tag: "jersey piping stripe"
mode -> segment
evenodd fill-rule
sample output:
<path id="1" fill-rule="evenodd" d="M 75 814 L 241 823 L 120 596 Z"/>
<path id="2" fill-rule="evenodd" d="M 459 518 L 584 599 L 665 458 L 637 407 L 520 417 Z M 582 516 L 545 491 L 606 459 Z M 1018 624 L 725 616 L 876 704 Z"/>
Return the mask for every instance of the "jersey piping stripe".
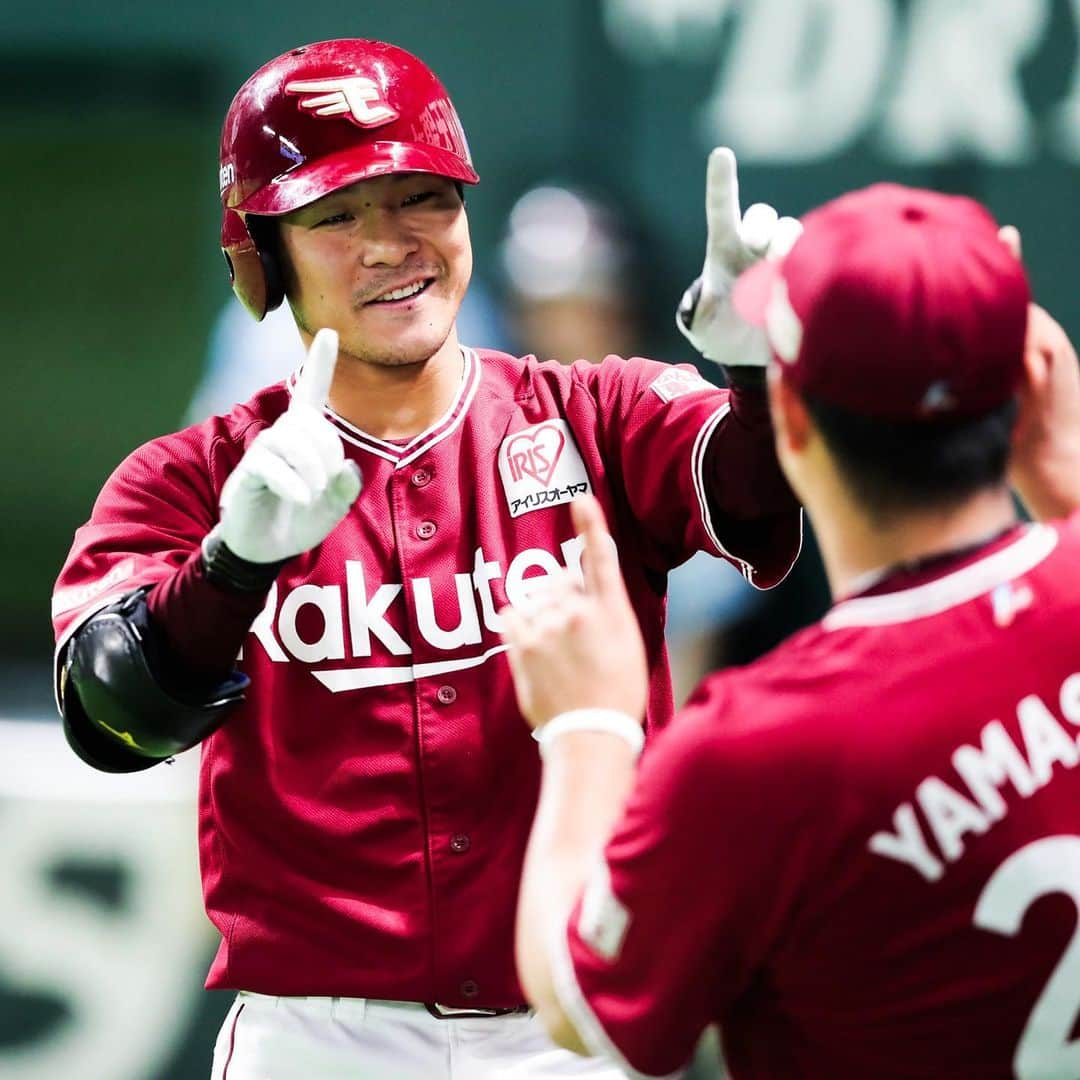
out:
<path id="1" fill-rule="evenodd" d="M 882 595 L 842 601 L 825 616 L 821 623 L 823 630 L 829 631 L 846 628 L 889 625 L 925 618 L 970 601 L 1030 571 L 1047 557 L 1058 544 L 1058 533 L 1047 525 L 1035 525 L 1028 528 L 1023 536 L 1006 548 L 944 577 L 913 588 Z"/>
<path id="2" fill-rule="evenodd" d="M 464 363 L 462 376 L 452 401 L 445 413 L 430 427 L 415 436 L 403 445 L 378 438 L 369 434 L 341 417 L 332 410 L 327 410 L 336 424 L 352 433 L 365 442 L 385 449 L 397 458 L 434 433 L 456 413 L 462 398 L 468 390 L 473 367 L 478 361 L 471 349 L 461 348 Z"/>
<path id="3" fill-rule="evenodd" d="M 692 481 L 699 505 L 701 517 L 707 533 L 718 553 L 734 560 L 745 578 L 752 583 L 753 568 L 746 563 L 727 552 L 715 531 L 705 492 L 703 469 L 704 457 L 711 435 L 721 421 L 730 411 L 730 403 L 725 402 L 706 421 L 699 430 L 692 449 L 691 460 Z"/>
<path id="4" fill-rule="evenodd" d="M 404 467 L 454 432 L 464 419 L 479 387 L 482 372 L 480 360 L 473 349 L 463 346 L 461 350 L 464 362 L 462 377 L 449 408 L 433 425 L 413 438 L 403 446 L 374 437 L 351 424 L 327 406 L 324 411 L 326 416 L 337 428 L 343 440 L 400 468 Z M 292 394 L 299 371 L 291 376 L 287 382 L 288 392 Z"/>
<path id="5" fill-rule="evenodd" d="M 547 945 L 547 957 L 558 1002 L 592 1055 L 614 1061 L 631 1080 L 674 1080 L 683 1075 L 683 1069 L 659 1078 L 636 1070 L 626 1059 L 606 1031 L 589 1004 L 578 983 L 569 949 L 566 926 L 556 924 Z"/>
<path id="6" fill-rule="evenodd" d="M 406 466 L 426 452 L 439 442 L 449 437 L 462 423 L 475 396 L 480 384 L 480 365 L 478 359 L 474 358 L 475 362 L 474 375 L 469 386 L 465 400 L 447 428 L 436 437 L 416 449 L 400 460 L 397 467 L 401 468 Z"/>
<path id="7" fill-rule="evenodd" d="M 705 491 L 704 461 L 710 438 L 718 425 L 730 411 L 730 402 L 723 405 L 703 424 L 696 437 L 691 456 L 691 465 L 693 485 L 698 501 L 702 520 L 709 538 L 719 553 L 735 563 L 748 583 L 758 591 L 766 591 L 754 581 L 756 567 L 727 551 L 715 530 Z M 794 557 L 780 581 L 787 577 L 801 552 L 804 535 L 804 516 L 800 507 L 799 522 L 799 545 Z"/>
<path id="8" fill-rule="evenodd" d="M 313 671 L 313 675 L 332 692 L 338 692 L 414 682 L 420 679 L 480 666 L 492 657 L 506 650 L 507 645 L 498 645 L 477 656 L 395 667 L 375 667 Z"/>
<path id="9" fill-rule="evenodd" d="M 227 1080 L 230 1065 L 231 1065 L 235 1050 L 235 1043 L 236 1029 L 240 1014 L 241 1014 L 246 1006 L 246 1003 L 240 1005 L 233 1017 L 232 1024 L 230 1030 L 228 1054 L 222 1072 L 222 1080 Z"/>
<path id="10" fill-rule="evenodd" d="M 691 456 L 692 481 L 699 505 L 702 520 L 709 538 L 719 553 L 735 563 L 745 579 L 754 587 L 758 588 L 753 580 L 755 571 L 752 565 L 727 551 L 716 532 L 712 519 L 705 490 L 704 473 L 704 461 L 710 438 L 722 419 L 730 413 L 730 403 L 725 402 L 702 426 L 696 437 Z"/>

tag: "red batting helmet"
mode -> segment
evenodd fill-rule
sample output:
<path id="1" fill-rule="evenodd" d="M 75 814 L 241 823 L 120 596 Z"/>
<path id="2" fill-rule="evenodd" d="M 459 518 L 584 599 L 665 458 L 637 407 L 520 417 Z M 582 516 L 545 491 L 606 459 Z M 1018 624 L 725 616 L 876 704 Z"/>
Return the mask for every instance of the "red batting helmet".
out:
<path id="1" fill-rule="evenodd" d="M 283 288 L 272 254 L 261 249 L 246 219 L 248 214 L 273 216 L 285 214 L 357 181 L 389 173 L 422 171 L 470 184 L 478 183 L 461 123 L 443 85 L 425 64 L 403 49 L 373 40 L 341 39 L 304 46 L 277 57 L 256 71 L 234 96 L 223 125 L 220 154 L 220 189 L 223 206 L 222 244 L 235 294 L 258 320 L 283 301 Z"/>

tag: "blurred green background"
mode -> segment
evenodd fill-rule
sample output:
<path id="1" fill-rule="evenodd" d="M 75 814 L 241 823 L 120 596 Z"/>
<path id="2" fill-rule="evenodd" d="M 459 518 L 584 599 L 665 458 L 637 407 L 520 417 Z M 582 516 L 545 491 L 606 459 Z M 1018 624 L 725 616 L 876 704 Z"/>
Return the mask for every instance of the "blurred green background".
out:
<path id="1" fill-rule="evenodd" d="M 1077 318 L 1075 162 L 1080 155 L 1076 4 L 1038 0 L 903 3 L 886 0 L 551 0 L 541 5 L 486 2 L 343 6 L 330 3 L 229 5 L 192 0 L 182 5 L 117 3 L 104 15 L 76 5 L 9 3 L 0 44 L 0 101 L 6 156 L 2 180 L 6 208 L 3 323 L 16 403 L 0 430 L 6 521 L 0 650 L 31 661 L 50 649 L 46 596 L 71 537 L 108 472 L 135 444 L 177 425 L 202 364 L 209 325 L 228 288 L 217 246 L 216 147 L 221 118 L 235 88 L 257 65 L 291 45 L 334 36 L 382 36 L 420 54 L 442 75 L 464 120 L 482 182 L 468 204 L 480 273 L 497 288 L 492 249 L 513 200 L 536 179 L 556 175 L 587 182 L 622 203 L 640 221 L 649 254 L 650 347 L 664 358 L 687 359 L 687 350 L 669 329 L 668 315 L 702 257 L 704 156 L 712 145 L 728 141 L 738 153 L 745 201 L 766 200 L 794 214 L 844 189 L 884 178 L 971 192 L 1021 228 L 1037 294 L 1070 327 Z"/>
<path id="2" fill-rule="evenodd" d="M 4 339 L 15 394 L 0 425 L 2 585 L 0 717 L 10 731 L 51 716 L 49 592 L 70 541 L 111 469 L 140 442 L 178 426 L 205 361 L 209 330 L 229 291 L 218 245 L 217 140 L 222 116 L 235 89 L 262 62 L 294 45 L 343 35 L 385 38 L 420 54 L 445 81 L 465 125 L 482 185 L 468 197 L 478 276 L 500 297 L 497 247 L 510 207 L 526 188 L 551 176 L 587 185 L 624 209 L 641 243 L 642 352 L 672 361 L 694 359 L 672 329 L 671 311 L 700 264 L 704 242 L 703 181 L 707 150 L 724 142 L 738 153 L 744 204 L 761 199 L 796 214 L 846 189 L 883 178 L 974 194 L 1021 231 L 1036 296 L 1073 332 L 1080 326 L 1077 171 L 1080 154 L 1080 1 L 1056 0 L 547 0 L 543 5 L 476 0 L 460 3 L 358 4 L 111 3 L 108 7 L 6 0 L 0 40 L 0 130 L 3 134 Z M 210 1030 L 223 1007 L 196 989 L 212 940 L 208 931 L 192 936 L 186 994 L 163 1024 L 158 1047 L 135 1066 L 84 1057 L 86 1071 L 62 1072 L 48 1049 L 80 1013 L 69 998 L 90 992 L 59 976 L 53 959 L 26 963 L 0 938 L 0 1076 L 180 1077 L 205 1075 Z M 49 747 L 0 740 L 0 814 L 36 797 L 48 822 L 36 871 L 56 890 L 72 880 L 105 922 L 127 916 L 107 873 L 138 880 L 146 865 L 119 841 L 102 880 L 92 866 L 58 878 L 56 868 L 85 851 L 86 839 L 72 840 L 46 777 L 60 749 L 51 723 Z M 46 917 L 28 889 L 0 892 L 0 935 Z M 777 592 L 803 622 L 820 600 L 820 583 L 793 580 Z M 106 800 L 101 787 L 62 796 L 75 811 Z M 63 934 L 75 917 L 61 904 L 40 940 Z M 2 843 L 15 844 L 11 811 L 0 818 Z"/>

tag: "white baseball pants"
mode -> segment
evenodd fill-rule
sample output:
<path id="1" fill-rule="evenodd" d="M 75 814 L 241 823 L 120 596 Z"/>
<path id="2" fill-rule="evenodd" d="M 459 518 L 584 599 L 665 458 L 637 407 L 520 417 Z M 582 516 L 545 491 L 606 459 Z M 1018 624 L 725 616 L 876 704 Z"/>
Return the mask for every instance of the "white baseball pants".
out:
<path id="1" fill-rule="evenodd" d="M 624 1080 L 624 1073 L 608 1062 L 579 1056 L 554 1045 L 534 1014 L 513 1014 L 497 1017 L 438 1019 L 421 1004 L 346 998 L 277 997 L 241 992 L 229 1011 L 215 1044 L 212 1080 L 544 1080 L 557 1077 L 582 1077 L 591 1080 Z"/>

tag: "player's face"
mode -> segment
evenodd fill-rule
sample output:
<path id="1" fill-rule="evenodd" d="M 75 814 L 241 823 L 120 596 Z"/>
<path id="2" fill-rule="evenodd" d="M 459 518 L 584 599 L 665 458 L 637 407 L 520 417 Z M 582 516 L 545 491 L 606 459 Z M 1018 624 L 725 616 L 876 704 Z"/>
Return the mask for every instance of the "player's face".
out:
<path id="1" fill-rule="evenodd" d="M 372 178 L 335 192 L 280 219 L 290 302 L 301 327 L 311 333 L 325 326 L 338 330 L 342 352 L 372 364 L 397 367 L 429 360 L 447 341 L 471 275 L 472 257 L 466 215 L 454 182 L 441 177 L 412 173 Z"/>

